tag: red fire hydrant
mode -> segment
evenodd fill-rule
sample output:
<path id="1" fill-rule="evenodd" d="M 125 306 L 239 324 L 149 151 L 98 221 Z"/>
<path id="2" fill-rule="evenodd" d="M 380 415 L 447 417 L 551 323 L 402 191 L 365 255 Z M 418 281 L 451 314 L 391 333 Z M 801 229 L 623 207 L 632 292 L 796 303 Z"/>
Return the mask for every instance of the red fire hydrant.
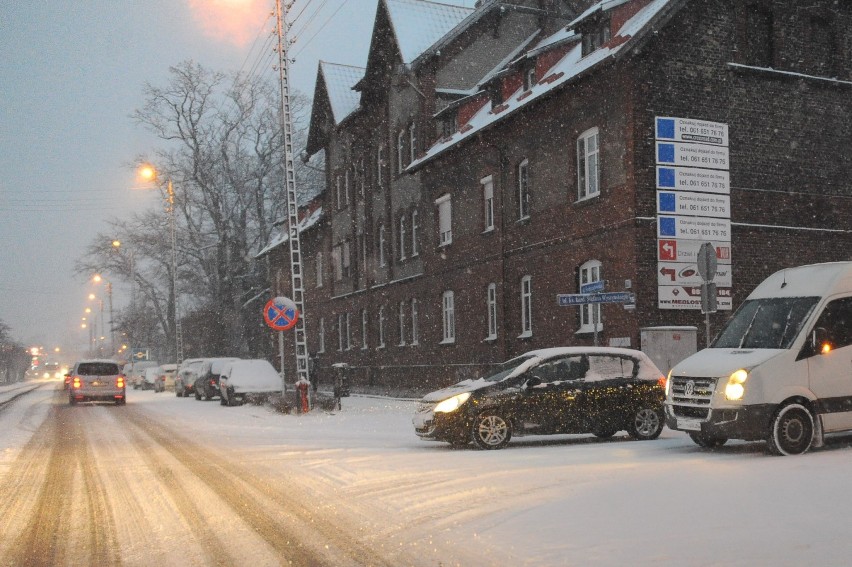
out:
<path id="1" fill-rule="evenodd" d="M 301 412 L 306 413 L 310 411 L 308 395 L 309 382 L 305 381 L 300 381 L 296 383 L 296 387 L 301 405 Z"/>

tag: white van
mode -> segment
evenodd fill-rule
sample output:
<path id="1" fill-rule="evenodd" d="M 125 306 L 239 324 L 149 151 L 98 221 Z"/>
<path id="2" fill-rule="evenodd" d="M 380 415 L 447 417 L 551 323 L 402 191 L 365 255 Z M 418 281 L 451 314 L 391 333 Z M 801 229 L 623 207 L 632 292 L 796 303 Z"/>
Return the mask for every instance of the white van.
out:
<path id="1" fill-rule="evenodd" d="M 754 290 L 737 310 L 711 346 L 678 363 L 669 374 L 666 387 L 666 421 L 669 428 L 686 432 L 701 447 L 719 447 L 729 439 L 765 440 L 771 453 L 783 455 L 802 454 L 813 446 L 822 446 L 824 434 L 852 430 L 852 265 L 852 261 L 810 265 L 781 270 L 771 275 Z"/>

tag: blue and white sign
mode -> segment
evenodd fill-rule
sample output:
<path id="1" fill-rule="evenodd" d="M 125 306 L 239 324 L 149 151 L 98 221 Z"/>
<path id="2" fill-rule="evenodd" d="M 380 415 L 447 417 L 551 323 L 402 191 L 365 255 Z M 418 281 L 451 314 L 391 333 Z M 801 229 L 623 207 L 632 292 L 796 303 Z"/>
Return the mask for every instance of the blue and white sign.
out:
<path id="1" fill-rule="evenodd" d="M 587 304 L 610 303 L 635 303 L 635 298 L 633 294 L 629 292 L 609 292 L 605 293 L 577 294 L 557 294 L 557 301 L 559 306 L 569 306 Z"/>
<path id="2" fill-rule="evenodd" d="M 728 171 L 678 167 L 674 166 L 657 166 L 656 185 L 657 189 L 692 191 L 723 194 L 730 194 L 730 175 Z"/>
<path id="3" fill-rule="evenodd" d="M 730 218 L 730 198 L 726 195 L 719 195 L 689 192 L 671 191 L 657 191 L 657 209 L 658 213 L 677 215 Z"/>
<path id="4" fill-rule="evenodd" d="M 658 165 L 668 165 L 723 170 L 727 170 L 729 166 L 729 151 L 727 147 L 714 145 L 695 143 L 665 142 L 657 141 L 656 145 L 657 161 Z"/>
<path id="5" fill-rule="evenodd" d="M 695 119 L 672 117 L 656 117 L 655 128 L 655 139 L 664 140 L 701 143 L 728 146 L 728 124 Z"/>
<path id="6" fill-rule="evenodd" d="M 605 282 L 602 280 L 588 283 L 580 285 L 580 293 L 585 294 L 594 293 L 603 291 L 605 287 Z"/>
<path id="7" fill-rule="evenodd" d="M 703 240 L 707 241 L 716 240 L 731 242 L 731 223 L 729 219 L 721 219 L 697 217 L 671 216 L 660 216 L 658 218 L 658 238 L 667 238 L 691 240 Z"/>

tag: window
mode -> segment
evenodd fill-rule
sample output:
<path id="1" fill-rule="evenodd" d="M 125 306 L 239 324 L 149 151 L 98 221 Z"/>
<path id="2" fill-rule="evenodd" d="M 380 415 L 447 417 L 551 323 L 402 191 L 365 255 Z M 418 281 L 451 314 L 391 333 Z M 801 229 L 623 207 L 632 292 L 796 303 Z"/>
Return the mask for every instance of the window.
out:
<path id="1" fill-rule="evenodd" d="M 451 343 L 455 343 L 455 325 L 454 302 L 454 292 L 450 291 L 445 291 L 442 298 L 443 328 L 443 337 L 442 344 Z"/>
<path id="2" fill-rule="evenodd" d="M 747 9 L 746 20 L 745 60 L 747 64 L 762 67 L 774 67 L 774 49 L 773 16 L 770 10 L 757 6 L 750 6 Z"/>
<path id="3" fill-rule="evenodd" d="M 320 318 L 319 323 L 319 344 L 318 353 L 325 353 L 325 337 L 324 318 Z"/>
<path id="4" fill-rule="evenodd" d="M 405 313 L 407 306 L 405 301 L 401 301 L 399 304 L 399 346 L 405 346 Z"/>
<path id="5" fill-rule="evenodd" d="M 405 215 L 401 214 L 399 220 L 399 260 L 406 260 L 406 232 Z"/>
<path id="6" fill-rule="evenodd" d="M 405 149 L 405 144 L 406 132 L 404 129 L 399 131 L 397 139 L 397 173 L 400 174 L 403 172 L 404 167 Z"/>
<path id="7" fill-rule="evenodd" d="M 526 91 L 531 89 L 536 83 L 536 70 L 534 65 L 524 72 L 523 90 Z"/>
<path id="8" fill-rule="evenodd" d="M 344 316 L 342 313 L 338 315 L 338 352 L 344 351 L 344 337 L 345 329 Z"/>
<path id="9" fill-rule="evenodd" d="M 409 163 L 413 162 L 416 158 L 416 127 L 413 121 L 409 128 L 409 148 L 410 156 Z"/>
<path id="10" fill-rule="evenodd" d="M 367 240 L 364 234 L 362 233 L 358 235 L 359 242 L 360 260 L 359 272 L 360 272 L 362 276 L 366 274 L 367 258 Z"/>
<path id="11" fill-rule="evenodd" d="M 376 161 L 376 182 L 379 187 L 383 184 L 383 177 L 384 155 L 384 146 L 380 146 L 377 148 Z"/>
<path id="12" fill-rule="evenodd" d="M 578 181 L 578 201 L 595 196 L 599 194 L 599 136 L 597 127 L 583 133 L 577 140 L 577 159 Z"/>
<path id="13" fill-rule="evenodd" d="M 410 301 L 411 319 L 411 344 L 415 345 L 419 344 L 418 313 L 418 307 L 416 298 L 412 298 Z"/>
<path id="14" fill-rule="evenodd" d="M 582 33 L 582 55 L 584 57 L 595 51 L 609 41 L 611 36 L 610 23 L 609 19 L 605 19 L 594 24 L 588 29 Z"/>
<path id="15" fill-rule="evenodd" d="M 384 310 L 384 306 L 380 306 L 378 314 L 378 348 L 385 348 L 384 331 L 384 323 L 385 319 Z"/>
<path id="16" fill-rule="evenodd" d="M 484 177 L 480 182 L 482 187 L 483 201 L 483 232 L 492 231 L 494 228 L 494 203 L 493 180 L 492 176 Z"/>
<path id="17" fill-rule="evenodd" d="M 834 350 L 852 345 L 852 297 L 847 297 L 829 302 L 815 325 L 816 335 L 820 346 L 827 343 L 830 349 Z"/>
<path id="18" fill-rule="evenodd" d="M 528 337 L 532 336 L 532 303 L 531 280 L 531 276 L 527 275 L 522 278 L 521 283 L 521 324 L 522 332 L 519 338 Z"/>
<path id="19" fill-rule="evenodd" d="M 458 116 L 456 112 L 451 112 L 446 115 L 442 122 L 442 130 L 443 136 L 448 137 L 453 135 L 459 129 L 458 124 Z"/>
<path id="20" fill-rule="evenodd" d="M 351 182 L 350 170 L 347 168 L 344 175 L 344 201 L 347 206 L 350 202 Z"/>
<path id="21" fill-rule="evenodd" d="M 344 339 L 345 339 L 344 344 L 346 350 L 351 350 L 351 336 L 350 319 L 350 315 L 348 311 L 344 317 L 345 330 Z"/>
<path id="22" fill-rule="evenodd" d="M 350 240 L 345 240 L 342 245 L 342 276 L 347 278 L 351 276 L 351 265 L 350 244 Z"/>
<path id="23" fill-rule="evenodd" d="M 603 329 L 602 323 L 600 319 L 600 304 L 588 304 L 580 306 L 580 328 L 577 332 L 594 332 L 596 322 L 598 331 Z M 601 262 L 594 260 L 583 264 L 580 268 L 580 280 L 579 284 L 583 285 L 601 280 Z"/>
<path id="24" fill-rule="evenodd" d="M 365 161 L 363 157 L 359 160 L 358 176 L 357 174 L 358 181 L 359 191 L 361 198 L 365 198 L 366 184 L 366 178 Z"/>
<path id="25" fill-rule="evenodd" d="M 528 218 L 530 213 L 529 208 L 529 169 L 528 160 L 524 159 L 518 166 L 517 173 L 518 178 L 517 195 L 519 220 Z"/>
<path id="26" fill-rule="evenodd" d="M 379 253 L 379 265 L 383 267 L 386 265 L 386 247 L 385 228 L 383 224 L 379 226 L 379 241 L 378 245 Z"/>
<path id="27" fill-rule="evenodd" d="M 366 350 L 368 347 L 368 313 L 366 309 L 361 309 L 361 346 L 362 350 Z"/>
<path id="28" fill-rule="evenodd" d="M 487 292 L 487 310 L 488 332 L 486 340 L 493 340 L 497 338 L 497 309 L 496 286 L 495 282 L 488 285 Z"/>
<path id="29" fill-rule="evenodd" d="M 337 245 L 332 248 L 333 273 L 334 277 L 334 281 L 338 281 L 342 280 L 343 276 L 342 256 L 341 245 Z"/>
<path id="30" fill-rule="evenodd" d="M 342 180 L 339 174 L 336 178 L 336 203 L 337 209 L 342 209 Z"/>
<path id="31" fill-rule="evenodd" d="M 316 272 L 315 276 L 316 278 L 316 287 L 319 288 L 323 287 L 323 256 L 321 251 L 316 254 L 316 266 L 315 264 Z"/>
<path id="32" fill-rule="evenodd" d="M 438 209 L 439 241 L 439 246 L 445 246 L 452 242 L 452 221 L 451 202 L 450 195 L 446 194 L 435 201 Z"/>
<path id="33" fill-rule="evenodd" d="M 418 213 L 415 209 L 411 214 L 411 256 L 415 257 L 419 255 L 418 232 L 419 227 L 418 222 Z"/>

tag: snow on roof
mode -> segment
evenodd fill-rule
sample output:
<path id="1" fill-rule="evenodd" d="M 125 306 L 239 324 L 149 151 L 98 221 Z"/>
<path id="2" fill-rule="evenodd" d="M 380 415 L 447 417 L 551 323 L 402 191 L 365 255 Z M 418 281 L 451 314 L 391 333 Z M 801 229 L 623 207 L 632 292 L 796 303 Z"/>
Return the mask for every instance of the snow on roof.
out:
<path id="1" fill-rule="evenodd" d="M 410 164 L 406 170 L 411 172 L 463 141 L 510 115 L 546 94 L 551 92 L 605 60 L 610 58 L 630 44 L 630 39 L 637 35 L 645 26 L 673 0 L 653 0 L 624 24 L 618 34 L 605 46 L 584 57 L 582 55 L 582 46 L 578 43 L 559 61 L 552 67 L 538 83 L 526 91 L 519 89 L 506 99 L 504 103 L 491 108 L 487 102 L 461 129 L 450 136 L 442 138 L 436 143 L 421 157 Z M 561 29 L 556 35 L 564 34 Z"/>
<path id="2" fill-rule="evenodd" d="M 580 35 L 573 29 L 569 28 L 564 28 L 559 31 L 547 37 L 543 38 L 540 42 L 530 49 L 526 56 L 532 56 L 544 51 L 563 42 L 573 40 L 579 39 Z"/>
<path id="3" fill-rule="evenodd" d="M 831 293 L 846 292 L 852 289 L 852 262 L 846 261 L 807 265 L 783 269 L 769 276 L 749 295 L 748 299 L 775 297 L 825 296 Z"/>
<path id="4" fill-rule="evenodd" d="M 631 0 L 602 0 L 585 11 L 568 25 L 570 29 L 598 12 L 604 12 L 626 3 Z"/>
<path id="5" fill-rule="evenodd" d="M 400 53 L 405 64 L 410 64 L 422 53 L 442 38 L 473 12 L 473 8 L 444 3 L 440 3 L 423 0 L 384 0 Z"/>
<path id="6" fill-rule="evenodd" d="M 537 30 L 533 33 L 514 49 L 501 61 L 478 82 L 477 86 L 480 87 L 484 85 L 501 72 L 509 65 L 519 58 L 519 54 L 540 34 L 541 30 Z"/>
<path id="7" fill-rule="evenodd" d="M 288 241 L 289 236 L 286 223 L 282 223 L 270 237 L 269 243 L 253 257 L 259 258 Z M 303 219 L 299 223 L 298 229 L 300 233 L 305 231 L 315 225 L 322 217 L 323 207 L 318 207 Z"/>
<path id="8" fill-rule="evenodd" d="M 335 123 L 339 124 L 354 111 L 358 109 L 360 102 L 360 93 L 352 90 L 353 86 L 364 76 L 365 68 L 320 61 L 320 68 L 326 87 Z"/>

